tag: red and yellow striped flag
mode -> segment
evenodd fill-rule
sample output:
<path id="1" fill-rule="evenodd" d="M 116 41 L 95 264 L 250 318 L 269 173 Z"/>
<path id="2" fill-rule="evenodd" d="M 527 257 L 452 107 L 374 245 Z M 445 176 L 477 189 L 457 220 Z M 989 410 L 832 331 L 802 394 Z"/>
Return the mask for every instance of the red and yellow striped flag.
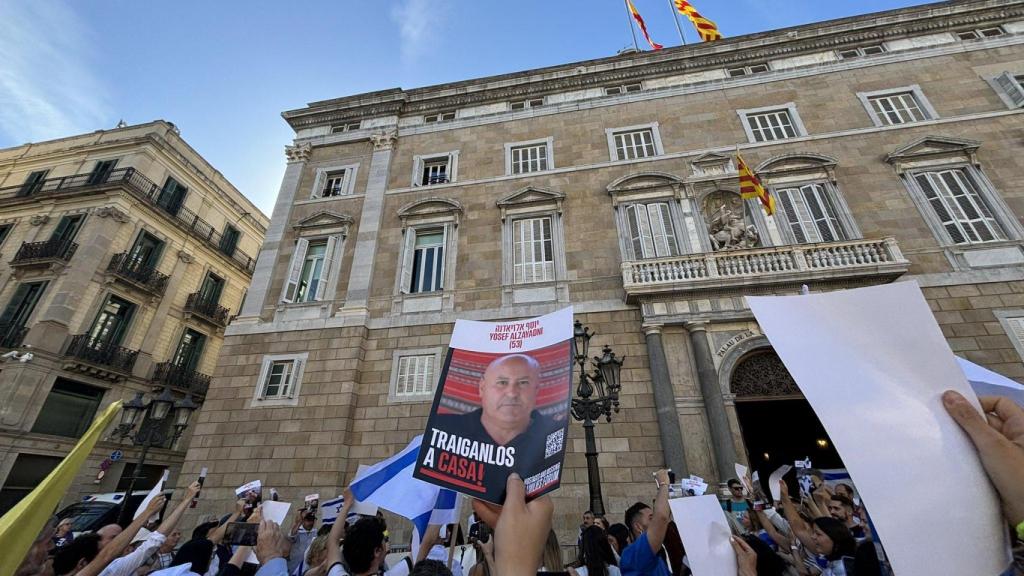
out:
<path id="1" fill-rule="evenodd" d="M 688 18 L 695 27 L 702 40 L 709 42 L 723 38 L 715 23 L 701 16 L 691 4 L 686 0 L 674 0 L 677 10 Z"/>
<path id="2" fill-rule="evenodd" d="M 768 191 L 764 188 L 759 179 L 749 168 L 737 152 L 736 158 L 739 177 L 741 198 L 746 199 L 759 199 L 767 215 L 773 215 L 775 211 L 775 203 L 773 198 Z"/>
<path id="3" fill-rule="evenodd" d="M 638 24 L 646 40 L 652 48 L 654 50 L 659 50 L 663 48 L 663 46 L 653 41 L 648 33 L 646 25 L 643 19 L 633 4 L 631 0 L 626 0 L 629 11 Z"/>

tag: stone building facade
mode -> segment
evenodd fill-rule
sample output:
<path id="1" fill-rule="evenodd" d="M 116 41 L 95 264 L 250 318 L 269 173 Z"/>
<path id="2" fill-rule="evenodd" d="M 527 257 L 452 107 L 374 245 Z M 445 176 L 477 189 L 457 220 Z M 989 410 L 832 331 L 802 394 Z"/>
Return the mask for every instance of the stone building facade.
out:
<path id="1" fill-rule="evenodd" d="M 360 466 L 392 454 L 423 429 L 436 376 L 455 320 L 530 317 L 573 304 L 578 318 L 598 333 L 591 345 L 610 344 L 624 361 L 620 414 L 596 426 L 605 504 L 615 522 L 632 502 L 651 498 L 651 471 L 663 465 L 716 482 L 730 476 L 736 461 L 767 470 L 816 446 L 812 458 L 825 468 L 841 463 L 747 308 L 744 295 L 823 291 L 915 279 L 922 287 L 954 352 L 1015 378 L 1024 378 L 1024 227 L 1024 192 L 1019 175 L 1024 95 L 1024 1 L 976 0 L 922 6 L 639 54 L 631 54 L 411 90 L 393 89 L 318 102 L 282 114 L 296 134 L 286 151 L 287 168 L 243 312 L 232 324 L 185 463 L 186 475 L 209 466 L 205 506 L 226 510 L 233 488 L 257 477 L 293 502 L 308 493 L 336 494 Z M 557 527 L 564 542 L 575 541 L 575 527 L 588 501 L 581 426 L 573 422 L 562 487 L 555 493 Z M 779 203 L 774 217 L 738 196 L 735 152 L 754 168 Z M 787 439 L 790 418 L 806 427 Z"/>
<path id="2" fill-rule="evenodd" d="M 100 411 L 112 402 L 169 388 L 176 401 L 188 395 L 199 405 L 205 397 L 230 317 L 238 313 L 270 220 L 183 140 L 172 123 L 157 121 L 0 150 L 0 353 L 33 354 L 26 363 L 5 356 L 0 375 L 0 514 L 14 504 L 52 470 Z M 109 436 L 99 443 L 66 497 L 65 504 L 83 495 L 125 489 L 141 451 L 130 442 Z M 184 459 L 189 433 L 174 439 L 175 428 L 167 420 L 162 426 L 163 442 L 150 450 L 137 487 L 152 486 L 164 467 L 176 473 Z M 108 459 L 117 450 L 124 457 Z"/>

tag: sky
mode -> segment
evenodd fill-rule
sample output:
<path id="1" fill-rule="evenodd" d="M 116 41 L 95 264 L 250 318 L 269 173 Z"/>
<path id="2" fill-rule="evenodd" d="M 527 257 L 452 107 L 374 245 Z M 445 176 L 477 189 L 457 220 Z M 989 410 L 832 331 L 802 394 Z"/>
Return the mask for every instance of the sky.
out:
<path id="1" fill-rule="evenodd" d="M 274 2 L 258 0 L 78 0 L 1 0 L 0 5 L 0 148 L 114 127 L 122 119 L 132 125 L 163 118 L 178 126 L 184 139 L 269 216 L 286 166 L 283 149 L 295 136 L 279 114 L 315 101 L 389 88 L 411 88 L 609 56 L 633 44 L 623 0 L 298 0 Z M 690 0 L 704 16 L 716 22 L 726 37 L 919 4 L 909 0 Z M 633 0 L 655 41 L 670 47 L 680 43 L 667 0 Z M 679 21 L 690 44 L 698 38 L 687 21 Z"/>

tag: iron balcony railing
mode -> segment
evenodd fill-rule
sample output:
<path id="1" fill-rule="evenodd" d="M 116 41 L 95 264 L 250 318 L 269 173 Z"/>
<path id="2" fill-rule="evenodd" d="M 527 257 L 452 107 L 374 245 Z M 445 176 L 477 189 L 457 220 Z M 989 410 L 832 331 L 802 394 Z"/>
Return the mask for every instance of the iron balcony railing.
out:
<path id="1" fill-rule="evenodd" d="M 105 174 L 96 174 L 90 173 L 51 178 L 39 181 L 30 186 L 21 185 L 0 188 L 0 200 L 20 197 L 73 192 L 93 187 L 120 184 L 151 206 L 161 211 L 213 249 L 225 255 L 228 259 L 251 275 L 255 266 L 255 259 L 237 249 L 225 250 L 222 246 L 220 233 L 189 209 L 169 202 L 161 197 L 162 188 L 131 167 L 115 169 Z"/>
<path id="2" fill-rule="evenodd" d="M 206 319 L 215 324 L 223 327 L 227 326 L 229 319 L 230 311 L 216 302 L 208 300 L 202 297 L 201 293 L 196 292 L 188 295 L 184 309 L 186 313 L 194 314 Z"/>
<path id="3" fill-rule="evenodd" d="M 40 242 L 23 242 L 10 264 L 14 265 L 29 264 L 39 261 L 52 260 L 69 261 L 77 249 L 78 244 L 67 240 L 54 239 Z"/>
<path id="4" fill-rule="evenodd" d="M 129 349 L 92 338 L 88 334 L 74 335 L 66 351 L 65 356 L 77 359 L 93 365 L 104 367 L 127 374 L 131 373 L 138 355 L 138 351 Z"/>
<path id="5" fill-rule="evenodd" d="M 157 364 L 153 379 L 154 383 L 168 385 L 189 392 L 198 397 L 205 397 L 210 385 L 211 376 L 175 365 L 170 362 Z"/>
<path id="6" fill-rule="evenodd" d="M 28 327 L 15 324 L 0 324 L 0 347 L 7 348 L 19 348 L 23 342 L 24 338 L 28 331 Z"/>
<path id="7" fill-rule="evenodd" d="M 162 295 L 170 276 L 160 272 L 154 267 L 144 265 L 133 259 L 126 253 L 120 253 L 113 256 L 108 266 L 107 270 L 115 275 L 132 283 L 154 294 Z"/>

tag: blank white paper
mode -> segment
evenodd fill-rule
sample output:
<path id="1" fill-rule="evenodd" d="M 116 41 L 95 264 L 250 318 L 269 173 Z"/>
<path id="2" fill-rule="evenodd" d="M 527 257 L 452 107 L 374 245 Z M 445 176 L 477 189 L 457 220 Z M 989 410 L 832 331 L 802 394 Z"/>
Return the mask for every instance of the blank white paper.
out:
<path id="1" fill-rule="evenodd" d="M 716 495 L 707 495 L 670 499 L 669 504 L 682 541 L 687 554 L 687 559 L 694 576 L 737 576 L 736 558 L 730 539 L 732 535 L 727 520 Z"/>
<path id="2" fill-rule="evenodd" d="M 749 305 L 762 329 L 823 424 L 848 469 L 875 526 L 896 575 L 986 576 L 999 574 L 1010 564 L 1005 530 L 998 499 L 967 436 L 946 413 L 940 397 L 947 388 L 958 391 L 981 409 L 916 283 L 904 282 L 860 289 L 784 297 L 747 297 Z"/>

